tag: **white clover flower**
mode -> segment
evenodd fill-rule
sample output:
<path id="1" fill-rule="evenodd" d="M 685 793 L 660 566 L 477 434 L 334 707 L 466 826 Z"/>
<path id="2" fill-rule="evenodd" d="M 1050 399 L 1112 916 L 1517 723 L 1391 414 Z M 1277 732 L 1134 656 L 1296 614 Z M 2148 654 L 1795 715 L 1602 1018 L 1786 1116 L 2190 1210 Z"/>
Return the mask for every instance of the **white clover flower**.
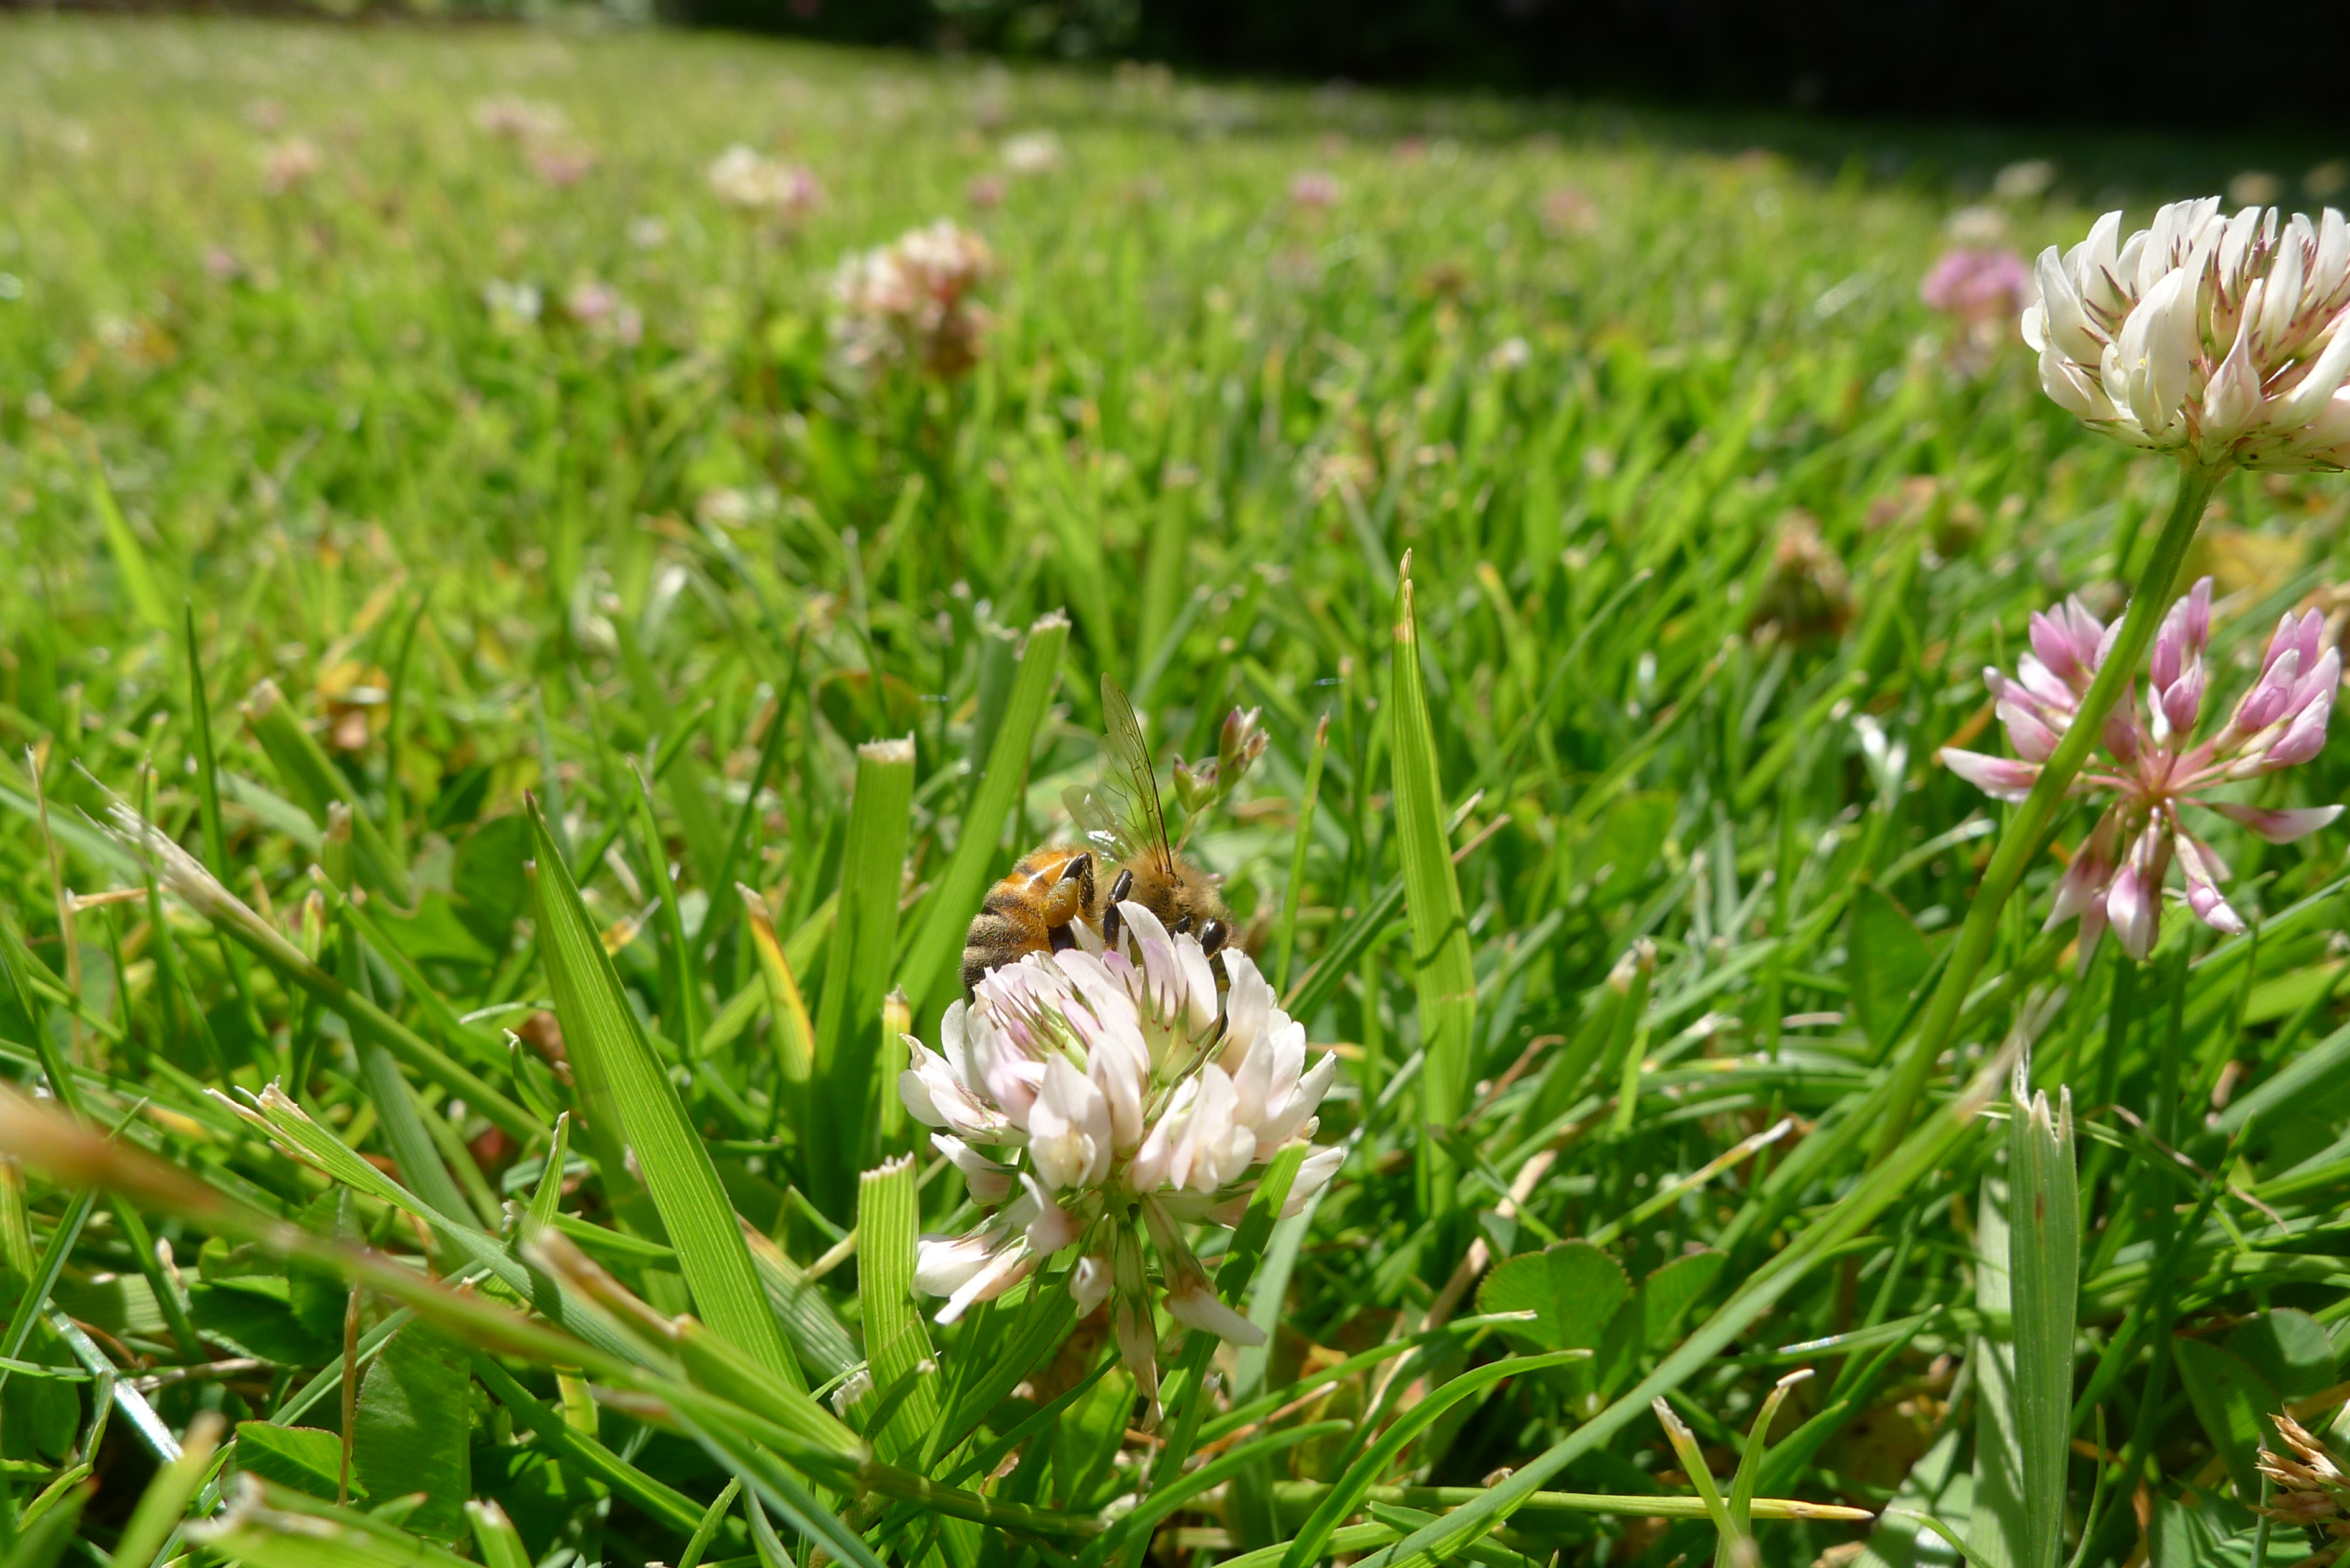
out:
<path id="1" fill-rule="evenodd" d="M 1279 1009 L 1271 987 L 1243 951 L 1223 950 L 1230 990 L 1221 1002 L 1209 955 L 1192 935 L 1170 935 L 1145 906 L 1124 902 L 1120 950 L 1104 951 L 1099 935 L 1079 921 L 1076 949 L 1029 955 L 983 978 L 973 999 L 952 1003 L 941 1022 L 941 1054 L 907 1037 L 912 1065 L 899 1076 L 899 1095 L 911 1116 L 937 1130 L 931 1142 L 962 1174 L 974 1201 L 993 1211 L 965 1236 L 924 1238 L 915 1268 L 918 1289 L 946 1298 L 941 1323 L 1012 1287 L 1054 1253 L 1082 1245 L 1068 1287 L 1083 1312 L 1112 1301 L 1112 1330 L 1142 1386 L 1155 1390 L 1156 1345 L 1143 1239 L 1157 1256 L 1167 1308 L 1179 1322 L 1240 1344 L 1262 1344 L 1263 1333 L 1222 1303 L 1180 1233 L 1185 1221 L 1236 1225 L 1257 1185 L 1253 1173 L 1287 1145 L 1310 1140 L 1338 1062 L 1332 1053 L 1308 1064 L 1304 1025 Z M 1301 1167 L 1282 1210 L 1294 1215 L 1334 1176 L 1343 1151 L 1315 1147 Z"/>
<path id="2" fill-rule="evenodd" d="M 768 218 L 787 226 L 795 226 L 823 200 L 822 187 L 813 173 L 802 167 L 765 157 L 746 145 L 735 144 L 726 149 L 707 168 L 705 179 L 718 200 L 748 214 Z"/>
<path id="3" fill-rule="evenodd" d="M 2039 353 L 2042 384 L 2051 398 L 2087 424 L 2133 446 L 2179 453 L 2202 465 L 2288 472 L 2350 467 L 2350 226 L 2336 210 L 2281 220 L 2277 209 L 2249 206 L 2229 218 L 2215 197 L 2163 206 L 2149 228 L 2120 239 L 2120 213 L 2107 213 L 2069 253 L 2049 247 L 2036 264 L 2041 298 L 2022 313 L 2022 336 Z"/>
<path id="4" fill-rule="evenodd" d="M 993 270 L 993 255 L 983 239 L 945 219 L 910 231 L 890 244 L 844 257 L 832 281 L 837 309 L 833 333 L 849 367 L 860 371 L 905 362 L 942 379 L 961 376 L 976 364 L 988 315 L 971 296 Z"/>
<path id="5" fill-rule="evenodd" d="M 1003 167 L 1014 175 L 1032 176 L 1050 172 L 1063 161 L 1062 146 L 1057 137 L 1048 130 L 1016 134 L 1005 141 L 1001 151 Z"/>

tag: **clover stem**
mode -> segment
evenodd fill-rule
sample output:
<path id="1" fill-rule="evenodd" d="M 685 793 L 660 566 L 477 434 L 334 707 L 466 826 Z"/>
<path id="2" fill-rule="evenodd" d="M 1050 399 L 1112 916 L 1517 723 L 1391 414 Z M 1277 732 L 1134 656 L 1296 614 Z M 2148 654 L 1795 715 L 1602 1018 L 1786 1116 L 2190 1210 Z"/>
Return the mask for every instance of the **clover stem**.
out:
<path id="1" fill-rule="evenodd" d="M 1976 975 L 1996 940 L 2000 912 L 2019 886 L 2066 794 L 2102 732 L 2105 719 L 2137 675 L 2150 642 L 2170 602 L 2180 567 L 2212 494 L 2228 470 L 2183 464 L 2177 495 L 2130 601 L 2115 645 L 2101 665 L 2073 721 L 2000 836 L 1968 911 L 1951 957 L 1896 1068 L 1886 1109 L 1872 1152 L 1871 1164 L 1880 1163 L 1901 1141 L 1936 1061 L 1950 1045 Z"/>

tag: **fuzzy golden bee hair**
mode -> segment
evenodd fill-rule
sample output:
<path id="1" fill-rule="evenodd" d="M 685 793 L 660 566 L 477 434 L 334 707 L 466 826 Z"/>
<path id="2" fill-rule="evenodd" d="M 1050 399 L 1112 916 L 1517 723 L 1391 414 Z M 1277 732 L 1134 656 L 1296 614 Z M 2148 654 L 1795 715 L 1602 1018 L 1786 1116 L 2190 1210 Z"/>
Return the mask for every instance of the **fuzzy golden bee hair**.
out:
<path id="1" fill-rule="evenodd" d="M 1192 933 L 1211 956 L 1231 940 L 1231 917 L 1212 877 L 1170 843 L 1149 749 L 1126 693 L 1105 675 L 1103 692 L 1107 727 L 1104 787 L 1124 809 L 1112 811 L 1087 798 L 1079 808 L 1091 846 L 1058 844 L 1033 849 L 991 888 L 967 933 L 961 974 L 967 992 L 989 971 L 1030 952 L 1061 950 L 1077 945 L 1072 923 L 1081 919 L 1112 946 L 1120 938 L 1118 905 L 1131 900 L 1149 909 L 1171 933 Z"/>

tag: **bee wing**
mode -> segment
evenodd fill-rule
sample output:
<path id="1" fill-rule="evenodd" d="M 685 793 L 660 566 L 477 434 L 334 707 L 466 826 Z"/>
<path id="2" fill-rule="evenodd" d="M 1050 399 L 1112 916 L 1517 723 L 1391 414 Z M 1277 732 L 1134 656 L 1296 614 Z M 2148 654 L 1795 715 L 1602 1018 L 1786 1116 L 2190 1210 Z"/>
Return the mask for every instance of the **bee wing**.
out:
<path id="1" fill-rule="evenodd" d="M 1114 805 L 1104 801 L 1093 789 L 1073 785 L 1063 791 L 1063 802 L 1081 836 L 1109 861 L 1130 858 L 1138 848 L 1128 828 L 1125 815 Z"/>
<path id="2" fill-rule="evenodd" d="M 1126 807 L 1123 818 L 1128 834 L 1138 848 L 1154 857 L 1161 868 L 1171 875 L 1174 858 L 1167 833 L 1149 750 L 1128 695 L 1107 673 L 1103 674 L 1101 686 L 1106 728 L 1103 783 L 1106 790 L 1121 797 Z"/>

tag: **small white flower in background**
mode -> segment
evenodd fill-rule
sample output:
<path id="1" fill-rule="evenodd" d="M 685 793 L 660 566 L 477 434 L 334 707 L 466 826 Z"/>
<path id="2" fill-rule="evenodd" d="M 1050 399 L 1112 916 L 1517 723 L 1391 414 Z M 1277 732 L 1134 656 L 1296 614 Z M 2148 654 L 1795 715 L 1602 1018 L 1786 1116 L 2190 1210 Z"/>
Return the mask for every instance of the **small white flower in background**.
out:
<path id="1" fill-rule="evenodd" d="M 1057 168 L 1063 161 L 1063 149 L 1058 138 L 1048 130 L 1014 134 L 1003 144 L 1001 158 L 1003 167 L 1015 176 L 1031 176 L 1047 173 Z"/>
<path id="2" fill-rule="evenodd" d="M 822 188 L 812 172 L 803 167 L 765 157 L 746 145 L 735 144 L 723 151 L 708 167 L 705 178 L 713 193 L 723 202 L 744 213 L 795 227 L 822 199 Z"/>
<path id="3" fill-rule="evenodd" d="M 670 238 L 670 229 L 666 222 L 658 216 L 640 215 L 630 220 L 627 226 L 626 234 L 630 244 L 639 249 L 657 249 L 666 244 Z"/>
<path id="4" fill-rule="evenodd" d="M 1523 368 L 1530 363 L 1533 356 L 1531 347 L 1523 337 L 1514 335 L 1500 342 L 1490 353 L 1489 362 L 1492 369 L 1500 372 L 1513 371 Z"/>
<path id="5" fill-rule="evenodd" d="M 1120 948 L 1110 951 L 1083 920 L 1073 926 L 1079 946 L 1062 952 L 1032 954 L 983 977 L 972 1000 L 952 1003 L 941 1022 L 942 1055 L 907 1037 L 912 1066 L 900 1075 L 899 1094 L 911 1116 L 939 1131 L 931 1141 L 962 1172 L 974 1202 L 994 1210 L 967 1235 L 922 1241 L 915 1272 L 918 1289 L 948 1298 L 938 1316 L 944 1323 L 1026 1278 L 1040 1261 L 1076 1244 L 1084 1250 L 1068 1280 L 1081 1311 L 1112 1302 L 1112 1329 L 1126 1361 L 1146 1390 L 1156 1389 L 1156 1339 L 1143 1240 L 1147 1235 L 1170 1313 L 1180 1323 L 1245 1345 L 1263 1343 L 1263 1333 L 1222 1302 L 1180 1230 L 1188 1221 L 1237 1225 L 1257 1185 L 1253 1174 L 1288 1145 L 1311 1140 L 1318 1107 L 1336 1072 L 1335 1054 L 1308 1063 L 1304 1026 L 1278 1008 L 1271 987 L 1243 951 L 1224 950 L 1230 988 L 1221 1005 L 1209 956 L 1192 935 L 1170 935 L 1145 906 L 1126 902 Z M 1343 1151 L 1314 1147 L 1299 1169 L 1282 1212 L 1295 1214 L 1334 1176 Z"/>
<path id="6" fill-rule="evenodd" d="M 832 331 L 850 368 L 862 370 L 906 362 L 941 379 L 960 376 L 975 365 L 988 317 L 971 295 L 993 269 L 993 256 L 983 239 L 943 218 L 928 226 L 910 231 L 890 244 L 845 257 L 834 275 L 833 293 L 837 307 Z"/>
<path id="7" fill-rule="evenodd" d="M 1978 203 L 1956 209 L 1944 222 L 1944 234 L 1953 245 L 1969 248 L 1987 248 L 2003 245 L 2008 239 L 2009 223 L 2006 213 L 1995 205 Z"/>
<path id="8" fill-rule="evenodd" d="M 2279 201 L 2284 193 L 2284 182 L 2279 176 L 2264 171 L 2243 171 L 2232 177 L 2227 187 L 2227 199 L 2230 204 L 2238 206 L 2263 206 Z"/>
<path id="9" fill-rule="evenodd" d="M 2030 200 L 2046 192 L 2054 182 L 2057 171 L 2054 162 L 2044 159 L 2030 159 L 2011 163 L 2002 168 L 1994 177 L 1993 188 L 1996 194 L 2004 199 L 2015 201 Z"/>
<path id="10" fill-rule="evenodd" d="M 2036 266 L 2042 298 L 2022 313 L 2022 335 L 2039 354 L 2042 387 L 2054 400 L 2089 425 L 2133 446 L 2174 452 L 2206 466 L 2293 472 L 2350 467 L 2350 224 L 2333 208 L 2317 219 L 2251 205 L 2229 218 L 2216 197 L 2165 205 L 2149 227 L 2122 239 L 2120 213 L 2107 213 L 2071 252 L 2044 251 Z"/>
<path id="11" fill-rule="evenodd" d="M 751 520 L 754 511 L 751 498 L 741 490 L 730 487 L 718 487 L 703 492 L 697 501 L 695 510 L 697 519 L 730 528 L 740 527 Z"/>
<path id="12" fill-rule="evenodd" d="M 504 330 L 517 330 L 537 321 L 542 314 L 544 301 L 540 289 L 534 284 L 493 278 L 484 286 L 484 300 L 495 323 Z"/>

